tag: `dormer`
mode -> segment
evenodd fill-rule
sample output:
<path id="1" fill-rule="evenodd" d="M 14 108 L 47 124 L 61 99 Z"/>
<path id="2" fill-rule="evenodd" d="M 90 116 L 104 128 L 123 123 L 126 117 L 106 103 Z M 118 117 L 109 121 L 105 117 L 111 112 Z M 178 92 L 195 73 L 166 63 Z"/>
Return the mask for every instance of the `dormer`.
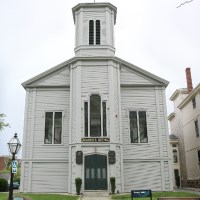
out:
<path id="1" fill-rule="evenodd" d="M 109 3 L 81 3 L 72 8 L 72 9 L 75 26 L 75 47 L 74 51 L 76 56 L 114 56 L 115 52 L 114 31 L 114 26 L 116 22 L 116 18 L 117 8 Z"/>

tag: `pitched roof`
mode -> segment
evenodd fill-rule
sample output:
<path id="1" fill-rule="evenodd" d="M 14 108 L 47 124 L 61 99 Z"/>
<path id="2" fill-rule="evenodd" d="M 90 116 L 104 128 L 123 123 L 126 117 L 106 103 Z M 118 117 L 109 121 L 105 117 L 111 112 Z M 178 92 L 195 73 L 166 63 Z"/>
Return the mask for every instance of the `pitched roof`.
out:
<path id="1" fill-rule="evenodd" d="M 124 66 L 128 68 L 137 72 L 137 73 L 142 75 L 153 80 L 158 84 L 156 85 L 161 85 L 165 87 L 168 87 L 166 86 L 170 83 L 168 81 L 157 76 L 147 71 L 120 58 L 113 56 L 110 57 L 106 56 L 97 56 L 95 57 L 74 57 L 54 67 L 53 67 L 46 71 L 22 83 L 22 85 L 25 89 L 26 88 L 30 87 L 31 85 L 40 80 L 49 76 L 50 76 L 57 71 L 59 71 L 63 69 L 71 66 L 74 62 L 88 60 L 93 60 L 91 61 L 100 60 L 110 60 L 114 61 L 118 63 L 122 66 Z"/>

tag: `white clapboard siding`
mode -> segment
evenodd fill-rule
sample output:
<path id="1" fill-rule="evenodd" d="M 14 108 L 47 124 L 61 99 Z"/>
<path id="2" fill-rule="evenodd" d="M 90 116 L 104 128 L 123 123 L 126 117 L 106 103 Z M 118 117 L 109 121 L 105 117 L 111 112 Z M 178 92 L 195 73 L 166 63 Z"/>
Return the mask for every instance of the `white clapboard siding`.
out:
<path id="1" fill-rule="evenodd" d="M 25 140 L 27 141 L 23 141 L 23 145 L 25 145 L 25 152 L 23 152 L 24 154 L 24 158 L 29 158 L 30 156 L 30 145 L 31 135 L 31 131 L 30 126 L 31 128 L 32 114 L 33 97 L 33 93 L 34 92 L 30 91 L 27 96 L 26 98 L 28 98 L 27 103 L 28 101 L 27 112 L 27 116 L 24 117 L 27 119 L 26 124 L 27 122 L 26 126 L 26 130 L 25 131 L 26 135 Z"/>
<path id="2" fill-rule="evenodd" d="M 66 69 L 55 73 L 50 76 L 49 76 L 43 80 L 38 83 L 37 86 L 52 86 L 65 85 L 69 85 L 70 83 L 70 75 L 69 68 L 66 68 Z"/>
<path id="3" fill-rule="evenodd" d="M 33 158 L 62 158 L 66 159 L 68 158 L 68 154 L 69 132 L 69 100 L 70 92 L 67 88 L 66 90 L 55 90 L 37 91 L 36 94 L 35 115 L 35 124 L 34 128 L 33 145 Z M 45 120 L 45 111 L 62 111 L 64 115 L 63 118 L 62 140 L 62 144 L 58 145 L 45 145 L 44 142 Z"/>
<path id="4" fill-rule="evenodd" d="M 163 90 L 161 89 L 156 91 L 158 91 L 158 99 L 157 101 L 159 105 L 158 107 L 159 107 L 160 122 L 162 143 L 163 155 L 164 157 L 168 157 L 169 156 L 168 153 L 168 147 L 167 143 L 169 135 L 168 137 L 167 127 L 168 128 L 167 126 L 166 128 L 166 117 L 168 117 L 164 115 L 165 113 L 165 105 L 163 101 L 165 101 L 165 95 L 163 98 Z"/>
<path id="5" fill-rule="evenodd" d="M 24 164 L 24 170 L 22 174 L 20 175 L 23 176 L 23 183 L 22 190 L 23 192 L 27 192 L 28 191 L 28 187 L 29 173 L 29 164 L 30 163 L 26 162 Z"/>
<path id="6" fill-rule="evenodd" d="M 168 161 L 164 161 L 164 166 L 165 180 L 165 190 L 169 191 L 171 189 L 170 186 L 170 176 L 169 169 L 171 169 L 169 166 L 169 162 Z"/>
<path id="7" fill-rule="evenodd" d="M 76 110 L 77 102 L 77 93 L 76 93 L 78 85 L 77 82 L 77 68 L 76 68 L 72 70 L 72 84 L 73 82 L 72 87 L 72 99 L 73 99 L 71 103 L 72 107 L 71 125 L 72 129 L 71 127 L 71 140 L 70 142 L 74 143 L 76 140 L 76 116 L 77 108 Z"/>
<path id="8" fill-rule="evenodd" d="M 118 75 L 117 71 L 118 69 L 113 68 L 113 78 L 114 76 L 113 80 L 114 100 L 114 111 L 115 127 L 115 142 L 120 143 L 120 128 L 119 113 L 119 89 L 118 78 L 117 80 Z"/>
<path id="9" fill-rule="evenodd" d="M 125 192 L 129 192 L 132 190 L 150 189 L 154 191 L 160 191 L 161 189 L 161 175 L 160 162 L 140 162 L 134 161 L 134 162 L 127 163 L 129 162 L 124 162 L 124 188 Z"/>
<path id="10" fill-rule="evenodd" d="M 67 192 L 68 190 L 68 163 L 52 162 L 53 163 L 49 162 L 50 163 L 33 163 L 32 168 L 32 180 L 31 184 L 32 186 L 32 191 L 30 192 Z"/>
<path id="11" fill-rule="evenodd" d="M 156 83 L 151 80 L 148 80 L 147 77 L 145 77 L 140 74 L 135 72 L 133 74 L 133 71 L 129 69 L 123 67 L 122 69 L 121 67 L 120 76 L 120 83 L 123 84 L 154 84 Z"/>
<path id="12" fill-rule="evenodd" d="M 154 88 L 142 87 L 144 88 L 137 88 L 131 87 L 133 88 L 121 88 L 121 98 L 122 120 L 122 135 L 124 147 L 123 146 L 124 159 L 149 158 L 156 158 L 160 157 L 160 150 L 159 152 L 160 147 L 158 134 L 157 115 L 156 116 L 157 111 L 155 95 L 155 91 Z M 128 110 L 132 110 L 131 109 L 141 110 L 145 109 L 147 112 L 147 119 L 148 139 L 148 143 L 146 144 L 134 144 L 130 142 L 129 124 L 128 111 Z"/>
<path id="13" fill-rule="evenodd" d="M 87 97 L 92 92 L 98 92 L 102 94 L 107 96 L 108 94 L 108 66 L 83 66 L 82 69 L 82 80 L 81 84 L 82 88 L 82 95 L 83 97 Z"/>

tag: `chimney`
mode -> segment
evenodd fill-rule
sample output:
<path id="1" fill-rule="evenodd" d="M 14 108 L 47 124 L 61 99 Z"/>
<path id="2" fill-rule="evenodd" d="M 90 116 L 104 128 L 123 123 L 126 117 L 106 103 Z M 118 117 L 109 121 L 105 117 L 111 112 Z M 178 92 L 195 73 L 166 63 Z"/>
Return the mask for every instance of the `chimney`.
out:
<path id="1" fill-rule="evenodd" d="M 186 68 L 185 72 L 186 70 L 186 74 L 187 86 L 188 92 L 191 92 L 193 89 L 192 80 L 190 68 Z"/>

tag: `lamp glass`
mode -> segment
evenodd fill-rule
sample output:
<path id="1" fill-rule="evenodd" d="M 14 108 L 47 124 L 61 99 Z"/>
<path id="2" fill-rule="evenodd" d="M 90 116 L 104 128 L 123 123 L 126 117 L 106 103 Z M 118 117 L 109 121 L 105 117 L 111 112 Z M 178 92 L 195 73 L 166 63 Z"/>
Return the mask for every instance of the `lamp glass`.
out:
<path id="1" fill-rule="evenodd" d="M 21 146 L 19 139 L 17 138 L 17 134 L 15 134 L 15 135 L 10 141 L 8 144 L 10 151 L 12 154 L 17 154 Z"/>

